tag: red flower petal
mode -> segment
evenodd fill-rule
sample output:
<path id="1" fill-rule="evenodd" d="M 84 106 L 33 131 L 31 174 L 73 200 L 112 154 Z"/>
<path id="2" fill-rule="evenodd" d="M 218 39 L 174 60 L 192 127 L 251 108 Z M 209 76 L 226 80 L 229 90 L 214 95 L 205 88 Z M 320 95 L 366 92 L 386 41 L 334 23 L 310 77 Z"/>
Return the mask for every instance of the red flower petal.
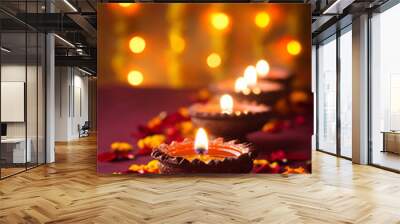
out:
<path id="1" fill-rule="evenodd" d="M 279 151 L 275 151 L 270 154 L 270 156 L 269 160 L 273 162 L 274 161 L 284 161 L 282 160 L 286 159 L 286 155 L 284 151 L 282 150 L 277 150 Z"/>
<path id="2" fill-rule="evenodd" d="M 137 156 L 143 156 L 150 155 L 152 151 L 153 150 L 147 147 L 145 147 L 143 148 L 138 150 L 135 154 Z"/>
<path id="3" fill-rule="evenodd" d="M 114 160 L 115 158 L 116 160 L 116 154 L 112 152 L 103 152 L 105 153 L 100 153 L 98 156 L 98 161 L 103 162 L 109 162 Z"/>

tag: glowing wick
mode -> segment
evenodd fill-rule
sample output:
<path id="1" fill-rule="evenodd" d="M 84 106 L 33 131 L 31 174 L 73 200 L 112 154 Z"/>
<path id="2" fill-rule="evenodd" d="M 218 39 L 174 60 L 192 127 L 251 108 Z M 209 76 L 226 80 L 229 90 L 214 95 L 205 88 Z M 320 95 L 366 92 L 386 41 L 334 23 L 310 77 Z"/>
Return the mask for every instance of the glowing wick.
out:
<path id="1" fill-rule="evenodd" d="M 237 93 L 244 91 L 246 88 L 247 90 L 247 85 L 246 81 L 243 77 L 239 77 L 235 82 L 235 92 L 239 92 Z"/>
<path id="2" fill-rule="evenodd" d="M 220 97 L 220 104 L 221 112 L 224 113 L 231 114 L 233 111 L 233 99 L 229 94 L 225 94 Z"/>
<path id="3" fill-rule="evenodd" d="M 201 155 L 206 154 L 207 154 L 208 150 L 208 139 L 206 131 L 202 128 L 199 128 L 196 133 L 194 145 L 194 149 L 196 153 Z"/>
<path id="4" fill-rule="evenodd" d="M 257 85 L 257 72 L 255 67 L 253 66 L 248 66 L 245 70 L 244 74 L 244 78 L 246 82 L 249 87 L 255 87 L 253 86 Z"/>
<path id="5" fill-rule="evenodd" d="M 256 65 L 256 69 L 259 76 L 262 77 L 266 77 L 270 70 L 270 68 L 269 63 L 265 60 L 259 60 Z"/>

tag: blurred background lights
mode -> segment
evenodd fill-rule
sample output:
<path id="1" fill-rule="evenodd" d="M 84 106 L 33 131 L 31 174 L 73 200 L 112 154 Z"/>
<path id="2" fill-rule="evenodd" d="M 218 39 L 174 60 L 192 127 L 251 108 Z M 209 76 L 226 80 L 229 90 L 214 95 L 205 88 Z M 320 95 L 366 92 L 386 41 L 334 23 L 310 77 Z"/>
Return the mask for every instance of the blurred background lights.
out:
<path id="1" fill-rule="evenodd" d="M 137 54 L 143 52 L 145 48 L 146 44 L 144 39 L 142 37 L 136 36 L 132 38 L 129 43 L 129 47 L 132 52 Z"/>
<path id="2" fill-rule="evenodd" d="M 297 55 L 301 52 L 302 48 L 300 43 L 297 41 L 295 40 L 290 41 L 287 45 L 287 50 L 289 54 L 293 55 Z"/>
<path id="3" fill-rule="evenodd" d="M 242 77 L 240 77 L 236 79 L 235 84 L 235 92 L 240 92 L 244 91 L 247 87 L 247 85 L 246 80 Z"/>
<path id="4" fill-rule="evenodd" d="M 266 77 L 270 70 L 270 68 L 269 63 L 265 60 L 261 59 L 263 60 L 259 60 L 256 65 L 256 70 L 259 76 L 262 77 Z"/>
<path id="5" fill-rule="evenodd" d="M 246 84 L 250 87 L 255 86 L 257 83 L 257 72 L 255 67 L 251 65 L 246 68 L 244 73 L 244 77 Z"/>
<path id="6" fill-rule="evenodd" d="M 185 41 L 181 36 L 173 34 L 172 34 L 169 36 L 170 40 L 170 45 L 172 50 L 177 53 L 182 53 L 185 48 Z"/>
<path id="7" fill-rule="evenodd" d="M 135 3 L 119 3 L 120 6 L 125 7 L 129 7 L 133 5 Z"/>
<path id="8" fill-rule="evenodd" d="M 268 13 L 264 12 L 259 12 L 258 14 L 257 12 L 255 19 L 255 23 L 258 27 L 263 28 L 267 27 L 270 22 L 270 17 Z"/>
<path id="9" fill-rule="evenodd" d="M 221 63 L 221 58 L 217 53 L 214 53 L 210 54 L 207 58 L 207 63 L 209 67 L 214 68 L 218 67 Z"/>
<path id="10" fill-rule="evenodd" d="M 133 86 L 137 86 L 141 84 L 142 83 L 144 78 L 143 77 L 142 73 L 136 70 L 132 70 L 134 71 L 129 72 L 127 78 L 129 84 Z"/>
<path id="11" fill-rule="evenodd" d="M 214 28 L 218 30 L 223 30 L 227 28 L 229 24 L 229 17 L 224 13 L 213 13 L 211 16 L 211 22 Z"/>

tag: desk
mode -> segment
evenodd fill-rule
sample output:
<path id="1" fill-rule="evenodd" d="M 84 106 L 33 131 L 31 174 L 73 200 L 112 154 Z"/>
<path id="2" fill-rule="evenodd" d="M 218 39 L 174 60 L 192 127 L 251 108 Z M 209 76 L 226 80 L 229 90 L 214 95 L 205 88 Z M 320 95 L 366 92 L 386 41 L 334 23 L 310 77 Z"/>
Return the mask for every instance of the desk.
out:
<path id="1" fill-rule="evenodd" d="M 380 133 L 384 134 L 383 135 L 383 152 L 390 152 L 400 154 L 400 131 L 384 131 Z"/>
<path id="2" fill-rule="evenodd" d="M 2 158 L 6 160 L 6 163 L 12 163 L 16 164 L 21 163 L 31 162 L 31 146 L 32 142 L 30 138 L 24 139 L 26 138 L 4 138 L 6 139 L 1 139 L 1 150 L 2 150 L 1 154 Z M 26 148 L 26 152 L 25 153 L 25 148 L 26 142 L 28 143 Z"/>

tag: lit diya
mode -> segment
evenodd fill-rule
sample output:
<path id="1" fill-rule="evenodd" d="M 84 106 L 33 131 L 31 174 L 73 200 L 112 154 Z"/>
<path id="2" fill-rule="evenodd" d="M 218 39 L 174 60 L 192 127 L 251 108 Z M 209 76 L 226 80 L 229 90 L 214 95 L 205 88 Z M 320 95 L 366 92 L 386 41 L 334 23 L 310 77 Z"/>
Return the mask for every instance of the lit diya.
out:
<path id="1" fill-rule="evenodd" d="M 258 77 L 256 69 L 254 66 L 248 66 L 245 70 L 244 75 L 240 77 L 235 80 L 230 80 L 216 84 L 211 86 L 211 91 L 219 93 L 229 93 L 235 96 L 236 98 L 248 101 L 254 101 L 268 105 L 272 105 L 281 98 L 285 96 L 286 90 L 285 85 L 280 83 L 266 80 L 258 80 Z"/>
<path id="2" fill-rule="evenodd" d="M 262 59 L 263 60 L 259 60 L 256 64 L 256 69 L 258 76 L 261 80 L 266 80 L 280 83 L 285 85 L 289 85 L 292 79 L 292 74 L 285 69 L 281 68 L 273 67 L 275 68 L 270 68 L 269 64 L 266 60 Z"/>
<path id="3" fill-rule="evenodd" d="M 244 144 L 238 144 L 234 141 L 224 142 L 222 138 L 218 138 L 209 142 L 208 139 L 207 134 L 203 128 L 198 129 L 198 130 L 194 141 L 187 139 L 181 142 L 173 142 L 170 144 L 162 144 L 153 150 L 151 156 L 159 161 L 159 169 L 162 174 L 174 174 L 197 173 L 247 173 L 251 171 L 253 166 L 253 160 L 255 156 L 248 145 Z"/>
<path id="4" fill-rule="evenodd" d="M 261 129 L 263 125 L 271 118 L 271 108 L 255 102 L 241 101 L 234 101 L 232 97 L 228 94 L 225 94 L 220 97 L 219 102 L 215 100 L 212 100 L 206 103 L 200 103 L 192 105 L 189 109 L 189 114 L 193 123 L 199 127 L 205 127 L 213 135 L 219 137 L 223 137 L 226 139 L 245 139 L 245 135 L 247 134 Z"/>
<path id="5" fill-rule="evenodd" d="M 285 96 L 286 89 L 283 84 L 266 80 L 258 80 L 258 77 L 256 69 L 254 66 L 248 66 L 245 71 L 243 77 L 237 78 L 234 84 L 234 90 L 236 94 L 239 98 L 251 101 L 254 101 L 268 105 L 273 104 L 278 100 Z"/>

